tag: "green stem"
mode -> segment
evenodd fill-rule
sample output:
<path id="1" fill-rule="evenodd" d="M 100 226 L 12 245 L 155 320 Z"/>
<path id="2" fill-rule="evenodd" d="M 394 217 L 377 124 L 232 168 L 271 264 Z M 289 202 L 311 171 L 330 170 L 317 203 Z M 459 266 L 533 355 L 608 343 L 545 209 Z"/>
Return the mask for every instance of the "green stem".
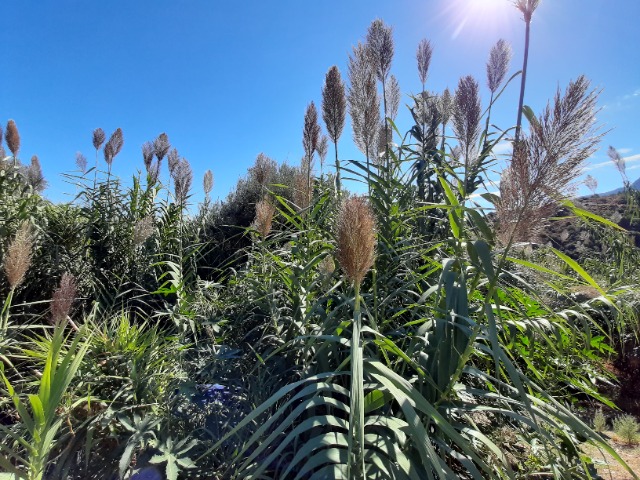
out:
<path id="1" fill-rule="evenodd" d="M 364 398 L 363 375 L 363 354 L 361 342 L 361 320 L 360 297 L 360 284 L 356 281 L 355 288 L 355 297 L 354 316 L 352 332 L 351 353 L 351 379 L 350 402 L 350 423 L 349 454 L 348 473 L 347 478 L 352 479 L 365 479 L 364 456 Z"/>

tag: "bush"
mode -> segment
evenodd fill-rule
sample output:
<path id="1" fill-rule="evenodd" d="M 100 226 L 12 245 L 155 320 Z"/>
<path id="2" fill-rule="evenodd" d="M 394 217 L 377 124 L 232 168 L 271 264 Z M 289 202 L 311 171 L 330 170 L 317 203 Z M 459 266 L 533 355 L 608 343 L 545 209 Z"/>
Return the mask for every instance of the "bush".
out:
<path id="1" fill-rule="evenodd" d="M 632 415 L 622 415 L 615 419 L 613 423 L 614 433 L 626 442 L 630 445 L 638 441 L 640 429 L 640 425 Z"/>

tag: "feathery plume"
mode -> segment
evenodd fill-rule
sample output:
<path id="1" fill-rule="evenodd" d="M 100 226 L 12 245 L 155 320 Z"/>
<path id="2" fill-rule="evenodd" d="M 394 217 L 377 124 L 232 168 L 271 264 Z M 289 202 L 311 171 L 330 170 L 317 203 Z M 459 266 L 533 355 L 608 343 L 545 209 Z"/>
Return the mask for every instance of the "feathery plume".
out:
<path id="1" fill-rule="evenodd" d="M 375 253 L 376 232 L 374 216 L 369 204 L 364 196 L 354 196 L 344 200 L 341 206 L 337 221 L 337 250 L 336 257 L 342 269 L 348 278 L 356 285 L 360 285 L 366 274 L 374 263 Z"/>
<path id="2" fill-rule="evenodd" d="M 584 182 L 585 186 L 595 195 L 597 187 L 598 187 L 598 183 L 597 179 L 590 175 L 587 175 Z"/>
<path id="3" fill-rule="evenodd" d="M 76 152 L 76 165 L 78 168 L 83 174 L 86 173 L 87 164 L 87 160 L 85 156 L 80 152 Z"/>
<path id="4" fill-rule="evenodd" d="M 59 287 L 54 291 L 51 306 L 51 316 L 53 324 L 58 326 L 65 322 L 69 315 L 77 294 L 77 285 L 74 276 L 68 273 L 64 273 L 61 279 Z"/>
<path id="5" fill-rule="evenodd" d="M 510 44 L 502 38 L 491 48 L 490 56 L 486 66 L 487 74 L 487 85 L 492 94 L 495 94 L 507 74 L 512 56 L 512 49 Z"/>
<path id="6" fill-rule="evenodd" d="M 337 144 L 343 130 L 345 122 L 347 101 L 346 99 L 345 86 L 342 80 L 338 66 L 332 66 L 327 73 L 325 77 L 325 82 L 322 91 L 322 114 L 327 130 L 329 136 L 334 144 Z"/>
<path id="7" fill-rule="evenodd" d="M 621 175 L 625 183 L 628 183 L 628 178 L 626 174 L 626 163 L 624 158 L 620 154 L 613 146 L 609 146 L 607 153 L 608 156 L 615 166 Z"/>
<path id="8" fill-rule="evenodd" d="M 316 150 L 320 159 L 321 173 L 324 166 L 327 154 L 328 154 L 328 137 L 323 134 L 320 138 L 317 145 Z"/>
<path id="9" fill-rule="evenodd" d="M 272 227 L 272 223 L 276 208 L 266 195 L 256 205 L 256 212 L 253 224 L 253 228 L 260 234 L 262 238 L 266 238 L 270 232 Z"/>
<path id="10" fill-rule="evenodd" d="M 179 204 L 184 205 L 185 202 L 192 184 L 193 174 L 190 164 L 186 158 L 182 158 L 175 171 L 174 180 L 175 195 Z"/>
<path id="11" fill-rule="evenodd" d="M 95 147 L 96 151 L 100 149 L 106 138 L 106 134 L 102 128 L 96 128 L 93 132 L 93 140 L 92 138 L 94 149 Z"/>
<path id="12" fill-rule="evenodd" d="M 133 242 L 134 246 L 140 246 L 154 233 L 155 227 L 154 223 L 154 219 L 152 215 L 148 215 L 138 220 L 134 226 L 133 237 Z"/>
<path id="13" fill-rule="evenodd" d="M 552 106 L 548 104 L 536 121 L 531 123 L 529 135 L 525 135 L 515 144 L 511 164 L 503 173 L 500 185 L 500 199 L 495 208 L 499 224 L 498 239 L 506 245 L 511 241 L 530 241 L 536 238 L 546 219 L 556 211 L 558 200 L 572 193 L 576 187 L 576 179 L 580 176 L 584 162 L 595 150 L 602 135 L 595 132 L 597 91 L 589 91 L 589 81 L 582 75 L 576 81 L 572 81 L 563 94 L 558 89 Z"/>
<path id="14" fill-rule="evenodd" d="M 347 100 L 349 105 L 349 112 L 352 119 L 353 136 L 355 144 L 366 157 L 368 164 L 375 145 L 380 121 L 380 103 L 376 85 L 375 72 L 372 65 L 370 49 L 359 42 L 349 57 L 349 62 L 348 66 L 350 83 Z"/>
<path id="15" fill-rule="evenodd" d="M 147 140 L 142 146 L 142 151 L 143 161 L 147 172 L 149 173 L 152 164 L 153 158 L 155 152 L 153 144 Z"/>
<path id="16" fill-rule="evenodd" d="M 32 228 L 29 222 L 24 221 L 21 225 L 7 250 L 3 265 L 10 287 L 14 289 L 21 284 L 30 265 L 34 243 L 34 236 L 32 232 Z"/>
<path id="17" fill-rule="evenodd" d="M 257 155 L 254 165 L 249 170 L 249 175 L 263 189 L 272 182 L 277 170 L 277 165 L 275 161 L 263 153 L 262 152 Z"/>
<path id="18" fill-rule="evenodd" d="M 208 197 L 213 187 L 214 183 L 214 179 L 213 174 L 211 170 L 207 170 L 204 175 L 203 180 L 203 189 L 205 193 L 205 197 L 206 195 Z"/>
<path id="19" fill-rule="evenodd" d="M 416 56 L 418 68 L 419 77 L 422 84 L 424 90 L 432 57 L 433 49 L 431 42 L 428 40 L 424 39 L 420 41 L 418 46 Z"/>
<path id="20" fill-rule="evenodd" d="M 123 134 L 121 128 L 117 128 L 115 132 L 111 136 L 105 145 L 104 150 L 105 161 L 110 167 L 112 163 L 114 158 L 119 154 L 123 145 Z"/>
<path id="21" fill-rule="evenodd" d="M 5 135 L 5 139 L 7 146 L 11 152 L 14 157 L 17 157 L 18 153 L 20 149 L 20 136 L 16 125 L 14 120 L 9 120 L 6 127 Z"/>
<path id="22" fill-rule="evenodd" d="M 6 156 L 6 152 L 2 144 L 0 144 L 0 165 L 3 163 L 4 159 Z"/>
<path id="23" fill-rule="evenodd" d="M 305 165 L 306 159 L 302 158 L 302 167 L 296 169 L 294 177 L 294 202 L 297 207 L 299 212 L 302 212 L 308 209 L 311 203 L 312 191 L 308 179 L 307 170 L 307 166 Z"/>
<path id="24" fill-rule="evenodd" d="M 442 122 L 446 125 L 450 120 L 454 110 L 454 105 L 453 98 L 449 89 L 447 87 L 442 94 L 441 99 L 441 108 Z"/>
<path id="25" fill-rule="evenodd" d="M 453 113 L 453 129 L 456 136 L 461 145 L 465 159 L 465 164 L 469 165 L 474 157 L 480 132 L 480 128 L 481 108 L 479 96 L 479 87 L 477 81 L 471 76 L 466 76 L 461 78 L 455 93 L 454 102 L 455 105 Z"/>
<path id="26" fill-rule="evenodd" d="M 307 106 L 304 118 L 303 137 L 303 146 L 308 164 L 308 176 L 311 177 L 311 171 L 313 168 L 313 160 L 321 132 L 320 126 L 318 123 L 318 117 L 317 110 L 313 101 Z"/>
<path id="27" fill-rule="evenodd" d="M 338 68 L 335 65 L 330 68 L 325 77 L 325 82 L 322 91 L 322 107 L 323 117 L 327 130 L 329 136 L 334 144 L 335 156 L 335 166 L 336 170 L 335 185 L 336 193 L 338 196 L 341 189 L 340 174 L 340 166 L 337 143 L 343 131 L 346 115 L 346 111 L 347 103 L 345 87 Z"/>
<path id="28" fill-rule="evenodd" d="M 43 175 L 39 159 L 36 155 L 32 156 L 30 166 L 25 168 L 25 177 L 26 183 L 32 187 L 34 191 L 41 192 L 47 187 L 47 183 Z"/>
<path id="29" fill-rule="evenodd" d="M 153 160 L 148 172 L 150 185 L 153 185 L 157 183 L 160 175 L 160 170 L 161 166 L 159 161 L 155 160 Z"/>
<path id="30" fill-rule="evenodd" d="M 388 82 L 385 86 L 385 93 L 387 101 L 387 116 L 395 121 L 398 112 L 401 96 L 399 84 L 395 76 L 391 75 Z"/>
<path id="31" fill-rule="evenodd" d="M 540 4 L 540 0 L 514 0 L 513 2 L 515 7 L 523 14 L 523 19 L 526 23 L 530 23 L 532 18 L 533 14 Z"/>
<path id="32" fill-rule="evenodd" d="M 167 157 L 168 161 L 168 165 L 169 169 L 170 177 L 175 179 L 177 169 L 180 163 L 180 157 L 178 152 L 176 148 L 172 148 Z M 159 165 L 162 159 L 158 159 L 158 163 Z"/>
<path id="33" fill-rule="evenodd" d="M 161 162 L 168 152 L 170 148 L 169 140 L 167 134 L 163 132 L 153 141 L 154 152 L 159 162 Z"/>
<path id="34" fill-rule="evenodd" d="M 388 26 L 380 19 L 376 19 L 371 24 L 368 29 L 366 40 L 367 45 L 371 48 L 372 59 L 376 75 L 379 81 L 384 82 L 389 74 L 394 53 L 394 44 L 392 32 L 392 27 Z"/>

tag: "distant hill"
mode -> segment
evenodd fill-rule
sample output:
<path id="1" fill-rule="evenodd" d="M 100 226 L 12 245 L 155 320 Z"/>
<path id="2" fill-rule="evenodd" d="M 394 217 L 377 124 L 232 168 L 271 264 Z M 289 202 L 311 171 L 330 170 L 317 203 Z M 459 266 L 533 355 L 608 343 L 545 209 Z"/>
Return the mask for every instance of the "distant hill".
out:
<path id="1" fill-rule="evenodd" d="M 621 193 L 625 190 L 622 187 L 605 193 L 600 194 L 601 196 L 605 196 L 616 195 Z M 636 190 L 640 190 L 640 179 L 639 177 L 636 181 L 631 184 L 631 188 L 635 189 Z"/>

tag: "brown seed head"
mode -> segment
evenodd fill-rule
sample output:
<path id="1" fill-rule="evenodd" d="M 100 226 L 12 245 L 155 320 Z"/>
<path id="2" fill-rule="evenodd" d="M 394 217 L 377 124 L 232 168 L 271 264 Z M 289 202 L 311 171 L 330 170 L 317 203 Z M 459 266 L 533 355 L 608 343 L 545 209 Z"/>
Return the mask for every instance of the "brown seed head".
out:
<path id="1" fill-rule="evenodd" d="M 345 122 L 347 102 L 346 95 L 345 86 L 341 78 L 340 72 L 337 66 L 332 66 L 326 74 L 325 81 L 322 91 L 322 114 L 327 130 L 329 136 L 333 142 L 337 144 L 343 130 Z"/>
<path id="2" fill-rule="evenodd" d="M 295 204 L 300 212 L 307 210 L 311 204 L 312 192 L 308 179 L 307 168 L 305 165 L 305 160 L 303 157 L 301 169 L 297 167 L 294 178 L 294 192 L 293 199 Z"/>
<path id="3" fill-rule="evenodd" d="M 419 43 L 416 55 L 419 77 L 421 82 L 424 86 L 428 77 L 428 73 L 432 56 L 433 50 L 431 42 L 423 38 Z"/>
<path id="4" fill-rule="evenodd" d="M 57 326 L 65 322 L 71 311 L 72 306 L 77 294 L 77 285 L 74 276 L 68 273 L 64 273 L 61 279 L 59 287 L 54 291 L 51 306 L 51 314 L 52 322 Z"/>
<path id="5" fill-rule="evenodd" d="M 98 128 L 93 131 L 93 145 L 97 152 L 104 142 L 106 138 L 106 134 L 102 128 Z"/>
<path id="6" fill-rule="evenodd" d="M 155 154 L 160 163 L 167 154 L 170 148 L 170 145 L 168 137 L 166 133 L 161 133 L 154 142 L 154 146 Z"/>
<path id="7" fill-rule="evenodd" d="M 492 93 L 496 92 L 507 74 L 512 56 L 512 49 L 510 44 L 502 38 L 491 48 L 489 60 L 486 67 L 487 69 L 487 84 L 489 89 Z"/>
<path id="8" fill-rule="evenodd" d="M 316 149 L 321 131 L 318 121 L 318 117 L 317 110 L 313 101 L 307 106 L 304 119 L 303 136 L 303 146 L 306 158 L 312 163 L 313 156 Z"/>
<path id="9" fill-rule="evenodd" d="M 359 285 L 374 262 L 375 256 L 376 231 L 373 213 L 369 204 L 364 196 L 356 196 L 343 200 L 337 222 L 337 259 L 346 276 L 352 280 L 354 284 Z"/>
<path id="10" fill-rule="evenodd" d="M 6 143 L 13 156 L 16 158 L 20 149 L 20 136 L 16 125 L 14 120 L 9 120 L 7 124 L 5 135 Z"/>
<path id="11" fill-rule="evenodd" d="M 14 239 L 9 246 L 4 261 L 4 268 L 10 287 L 15 288 L 21 284 L 30 265 L 33 250 L 34 238 L 31 225 L 26 221 L 21 224 Z"/>
<path id="12" fill-rule="evenodd" d="M 266 238 L 271 231 L 273 219 L 276 209 L 267 196 L 266 196 L 256 204 L 256 213 L 253 225 L 254 229 L 260 234 L 262 238 Z"/>

